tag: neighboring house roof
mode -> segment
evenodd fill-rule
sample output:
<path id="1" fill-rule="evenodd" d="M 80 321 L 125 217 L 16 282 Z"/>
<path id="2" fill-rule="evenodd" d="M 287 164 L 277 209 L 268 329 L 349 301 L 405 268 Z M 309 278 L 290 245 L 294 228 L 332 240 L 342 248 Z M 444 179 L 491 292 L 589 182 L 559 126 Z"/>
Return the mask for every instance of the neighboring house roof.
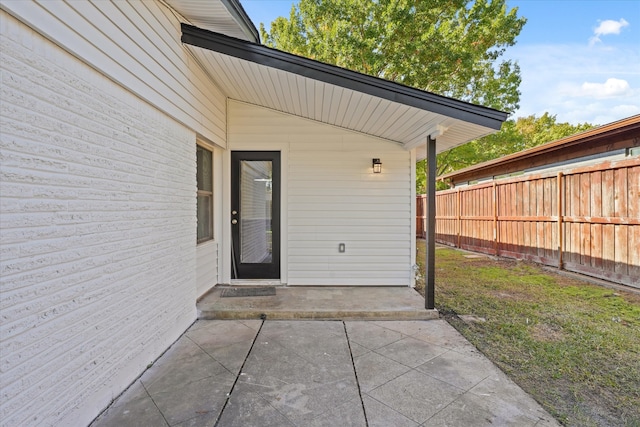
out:
<path id="1" fill-rule="evenodd" d="M 219 32 L 227 35 L 233 37 L 256 43 L 260 43 L 260 39 L 258 31 L 238 0 L 210 0 L 206 1 L 198 0 L 165 0 L 169 5 L 187 19 L 191 24 L 205 29 Z"/>
<path id="2" fill-rule="evenodd" d="M 529 149 L 439 176 L 438 180 L 447 180 L 454 184 L 463 183 L 512 173 L 587 157 L 640 146 L 640 114 L 625 119 L 601 126 Z"/>
<path id="3" fill-rule="evenodd" d="M 408 149 L 424 146 L 428 135 L 437 138 L 437 151 L 443 151 L 498 130 L 508 115 L 504 112 L 449 98 L 277 50 L 190 25 L 182 24 L 182 39 L 203 67 L 218 83 L 228 97 L 256 105 L 398 142 Z M 427 154 L 420 151 L 417 157 L 424 158 Z"/>

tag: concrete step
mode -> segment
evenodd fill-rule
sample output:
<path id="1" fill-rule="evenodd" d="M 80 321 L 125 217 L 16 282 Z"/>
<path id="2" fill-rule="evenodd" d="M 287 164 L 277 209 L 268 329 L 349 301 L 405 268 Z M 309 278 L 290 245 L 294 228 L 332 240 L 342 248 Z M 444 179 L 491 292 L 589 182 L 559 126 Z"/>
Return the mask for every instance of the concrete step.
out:
<path id="1" fill-rule="evenodd" d="M 411 288 L 382 286 L 348 287 L 325 286 L 301 287 L 277 286 L 275 295 L 261 296 L 221 297 L 223 289 L 235 287 L 217 285 L 197 302 L 198 318 L 203 320 L 224 319 L 260 319 L 279 320 L 302 319 L 329 320 L 430 320 L 439 318 L 438 310 L 425 310 L 424 305 L 424 298 Z"/>

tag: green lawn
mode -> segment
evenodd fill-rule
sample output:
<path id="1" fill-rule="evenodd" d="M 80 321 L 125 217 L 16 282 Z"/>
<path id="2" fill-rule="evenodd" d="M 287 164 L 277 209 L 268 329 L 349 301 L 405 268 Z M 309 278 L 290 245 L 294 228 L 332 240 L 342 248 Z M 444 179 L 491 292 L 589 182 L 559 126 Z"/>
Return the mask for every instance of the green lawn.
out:
<path id="1" fill-rule="evenodd" d="M 436 306 L 449 322 L 562 423 L 569 426 L 640 426 L 640 295 L 602 287 L 554 273 L 530 263 L 486 257 L 467 258 L 468 253 L 448 248 L 436 249 Z M 418 239 L 419 263 L 424 275 L 424 241 Z M 461 315 L 475 315 L 479 321 L 460 320 Z"/>

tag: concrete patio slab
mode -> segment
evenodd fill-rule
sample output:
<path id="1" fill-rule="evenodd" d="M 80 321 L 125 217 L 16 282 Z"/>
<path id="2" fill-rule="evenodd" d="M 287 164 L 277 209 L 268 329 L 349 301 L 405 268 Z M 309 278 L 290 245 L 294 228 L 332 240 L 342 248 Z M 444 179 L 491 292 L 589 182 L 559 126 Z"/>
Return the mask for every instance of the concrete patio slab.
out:
<path id="1" fill-rule="evenodd" d="M 438 318 L 438 311 L 424 309 L 424 298 L 411 287 L 295 287 L 281 286 L 275 287 L 277 295 L 269 296 L 237 297 L 221 297 L 222 290 L 230 288 L 225 286 L 216 286 L 197 303 L 199 319 L 258 319 L 265 318 L 271 320 L 307 319 L 326 320 L 355 320 L 359 319 L 376 320 L 425 320 Z"/>
<path id="2" fill-rule="evenodd" d="M 417 423 L 421 424 L 453 402 L 464 393 L 464 391 L 420 372 L 411 370 L 366 394 L 375 399 Z"/>
<path id="3" fill-rule="evenodd" d="M 476 385 L 483 380 L 490 374 L 496 371 L 494 366 L 490 361 L 480 354 L 465 354 L 454 351 L 449 351 L 435 357 L 421 365 L 417 366 L 416 370 L 460 388 L 468 389 Z"/>
<path id="4" fill-rule="evenodd" d="M 248 358 L 238 381 L 239 388 L 230 394 L 230 406 L 243 401 L 245 395 L 255 393 L 295 425 L 329 425 L 328 420 L 333 417 L 335 408 L 352 401 L 360 402 L 359 394 L 348 343 L 343 323 L 336 321 L 321 322 L 305 321 L 276 321 L 265 323 Z M 241 413 L 245 425 L 261 425 L 261 420 L 249 410 Z M 350 404 L 349 419 L 358 418 Z M 364 421 L 364 415 L 360 404 L 361 417 Z"/>
<path id="5" fill-rule="evenodd" d="M 364 409 L 367 415 L 369 427 L 387 427 L 391 426 L 398 427 L 416 427 L 420 425 L 413 421 L 386 405 L 366 395 L 362 395 Z"/>
<path id="6" fill-rule="evenodd" d="M 361 391 L 366 392 L 373 390 L 382 385 L 409 371 L 410 368 L 399 363 L 394 362 L 374 352 L 370 352 L 358 357 L 354 357 L 354 365 L 356 370 L 359 374 L 358 379 L 360 385 Z"/>
<path id="7" fill-rule="evenodd" d="M 557 422 L 530 397 L 470 344 L 444 320 L 417 321 L 313 321 L 199 320 L 93 423 L 93 427 L 186 426 L 351 426 L 358 427 L 399 426 L 558 426 Z"/>

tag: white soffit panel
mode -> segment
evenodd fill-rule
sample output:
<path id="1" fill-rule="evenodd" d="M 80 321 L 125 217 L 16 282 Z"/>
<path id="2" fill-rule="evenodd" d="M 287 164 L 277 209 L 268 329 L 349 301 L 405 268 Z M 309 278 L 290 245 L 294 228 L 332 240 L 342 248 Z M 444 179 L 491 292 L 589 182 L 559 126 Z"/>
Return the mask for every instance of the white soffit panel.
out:
<path id="1" fill-rule="evenodd" d="M 192 25 L 209 30 L 247 41 L 255 42 L 259 42 L 259 37 L 257 31 L 238 3 L 231 0 L 165 0 L 168 5 L 187 19 Z M 236 9 L 240 8 L 237 14 L 234 9 L 234 3 Z"/>
<path id="2" fill-rule="evenodd" d="M 188 42 L 186 46 L 229 98 L 396 142 L 409 149 L 425 146 L 428 135 L 436 138 L 438 153 L 493 132 L 506 117 L 504 113 L 431 94 L 349 71 L 253 44 L 242 45 L 236 41 L 220 39 L 219 35 L 202 33 L 204 38 L 209 37 L 231 46 L 221 46 L 219 53 L 217 44 L 211 45 L 214 49 L 200 47 Z M 434 99 L 433 111 L 451 111 L 451 115 L 430 111 L 430 99 Z M 423 158 L 427 154 L 418 149 L 418 157 Z M 201 32 L 193 27 L 190 31 Z M 223 51 L 228 48 L 231 55 Z M 208 40 L 204 43 L 217 43 Z"/>

